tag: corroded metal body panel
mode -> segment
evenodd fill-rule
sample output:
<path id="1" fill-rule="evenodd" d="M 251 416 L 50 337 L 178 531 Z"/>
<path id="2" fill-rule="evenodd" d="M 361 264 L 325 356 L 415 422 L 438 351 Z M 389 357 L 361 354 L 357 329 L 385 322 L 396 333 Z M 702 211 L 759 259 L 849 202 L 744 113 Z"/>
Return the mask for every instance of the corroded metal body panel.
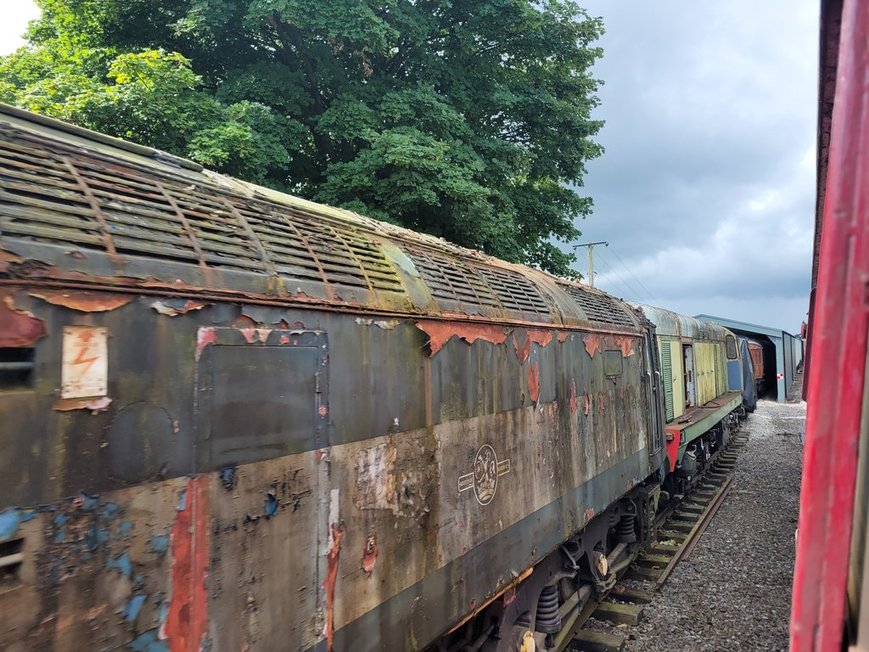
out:
<path id="1" fill-rule="evenodd" d="M 648 323 L 622 302 L 590 289 L 378 222 L 213 175 L 141 148 L 125 146 L 10 110 L 0 113 L 0 326 L 0 413 L 0 544 L 21 548 L 22 558 L 0 585 L 0 648 L 65 649 L 89 646 L 96 637 L 105 648 L 281 650 L 295 648 L 404 649 L 422 647 L 466 617 L 660 466 L 662 433 L 652 411 L 654 353 Z M 62 395 L 65 374 L 89 389 Z"/>

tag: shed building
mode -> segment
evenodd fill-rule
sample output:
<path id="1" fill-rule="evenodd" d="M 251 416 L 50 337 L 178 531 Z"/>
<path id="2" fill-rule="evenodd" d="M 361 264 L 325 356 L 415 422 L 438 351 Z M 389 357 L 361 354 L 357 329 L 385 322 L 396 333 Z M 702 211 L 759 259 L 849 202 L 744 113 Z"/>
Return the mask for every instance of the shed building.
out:
<path id="1" fill-rule="evenodd" d="M 787 391 L 793 382 L 802 360 L 803 350 L 803 342 L 800 338 L 780 329 L 704 314 L 694 316 L 699 320 L 718 324 L 727 328 L 736 334 L 753 339 L 761 343 L 764 348 L 764 365 L 766 376 L 767 397 L 783 402 L 787 400 Z"/>

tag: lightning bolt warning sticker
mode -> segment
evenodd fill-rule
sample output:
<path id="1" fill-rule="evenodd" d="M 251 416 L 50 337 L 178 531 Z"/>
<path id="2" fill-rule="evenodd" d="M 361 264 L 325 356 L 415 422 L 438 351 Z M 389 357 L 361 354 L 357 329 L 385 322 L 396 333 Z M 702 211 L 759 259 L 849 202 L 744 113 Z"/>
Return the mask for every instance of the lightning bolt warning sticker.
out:
<path id="1" fill-rule="evenodd" d="M 83 398 L 105 396 L 107 392 L 108 358 L 107 353 L 107 329 L 103 327 L 83 326 L 66 326 L 63 332 L 62 377 L 61 398 Z"/>

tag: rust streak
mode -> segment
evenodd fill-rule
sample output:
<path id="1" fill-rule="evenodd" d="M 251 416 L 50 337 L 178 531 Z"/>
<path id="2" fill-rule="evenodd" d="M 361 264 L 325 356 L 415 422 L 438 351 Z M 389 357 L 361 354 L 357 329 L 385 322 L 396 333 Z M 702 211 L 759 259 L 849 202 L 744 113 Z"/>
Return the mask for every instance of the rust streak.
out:
<path id="1" fill-rule="evenodd" d="M 569 402 L 570 410 L 571 414 L 575 414 L 578 408 L 578 404 L 576 386 L 575 380 L 571 380 L 570 389 L 570 395 Z"/>
<path id="2" fill-rule="evenodd" d="M 509 334 L 503 327 L 498 325 L 428 320 L 418 320 L 415 325 L 429 336 L 429 344 L 432 356 L 436 354 L 452 336 L 457 336 L 468 344 L 472 344 L 479 339 L 498 345 L 503 344 Z"/>
<path id="3" fill-rule="evenodd" d="M 105 312 L 114 310 L 130 303 L 135 297 L 131 295 L 115 294 L 100 292 L 76 291 L 60 291 L 45 290 L 38 292 L 29 292 L 30 296 L 41 299 L 52 305 L 56 305 L 82 312 Z"/>
<path id="4" fill-rule="evenodd" d="M 205 582 L 209 560 L 209 531 L 206 476 L 190 477 L 186 489 L 179 504 L 176 518 L 172 526 L 171 537 L 172 566 L 171 570 L 172 590 L 165 630 L 171 652 L 199 652 L 207 631 L 207 607 L 208 595 Z"/>
<path id="5" fill-rule="evenodd" d="M 36 341 L 45 336 L 46 332 L 44 323 L 30 312 L 16 308 L 11 292 L 0 292 L 0 347 L 24 347 L 33 345 Z"/>
<path id="6" fill-rule="evenodd" d="M 181 223 L 182 228 L 187 236 L 194 251 L 197 257 L 200 268 L 204 270 L 208 268 L 205 261 L 203 251 L 192 227 L 180 207 L 172 196 L 170 195 L 159 181 L 155 181 L 155 184 L 168 203 L 169 203 Z"/>
<path id="7" fill-rule="evenodd" d="M 528 375 L 529 397 L 533 403 L 537 404 L 540 392 L 539 367 L 539 362 L 534 362 L 529 366 Z"/>
<path id="8" fill-rule="evenodd" d="M 326 617 L 325 634 L 327 641 L 327 652 L 333 652 L 334 622 L 334 596 L 338 570 L 338 565 L 340 554 L 341 543 L 344 533 L 343 526 L 333 523 L 331 525 L 331 543 L 327 557 L 327 576 L 324 582 L 326 606 Z"/>
<path id="9" fill-rule="evenodd" d="M 100 228 L 100 233 L 108 255 L 111 260 L 116 261 L 118 257 L 114 243 L 111 237 L 107 222 L 97 199 L 77 169 L 68 157 L 63 157 L 63 160 L 68 170 L 76 180 L 82 192 L 85 196 L 92 210 Z"/>

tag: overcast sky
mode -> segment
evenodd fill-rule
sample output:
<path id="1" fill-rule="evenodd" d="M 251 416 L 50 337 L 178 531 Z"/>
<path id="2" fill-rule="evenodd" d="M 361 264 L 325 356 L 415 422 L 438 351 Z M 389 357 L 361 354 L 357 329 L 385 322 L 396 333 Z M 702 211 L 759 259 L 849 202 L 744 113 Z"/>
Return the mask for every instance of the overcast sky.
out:
<path id="1" fill-rule="evenodd" d="M 796 331 L 808 308 L 813 231 L 817 74 L 818 0 L 730 0 L 722 2 L 583 0 L 590 14 L 604 17 L 607 32 L 600 43 L 606 53 L 594 72 L 604 83 L 596 116 L 607 121 L 598 138 L 607 152 L 589 165 L 584 192 L 595 200 L 594 214 L 576 225 L 584 232 L 579 242 L 610 241 L 610 248 L 595 247 L 596 285 L 619 296 L 655 304 L 691 315 L 705 313 Z M 584 248 L 578 268 L 585 272 Z"/>
<path id="2" fill-rule="evenodd" d="M 651 303 L 689 314 L 706 313 L 796 331 L 807 310 L 810 278 L 814 197 L 818 12 L 818 0 L 729 0 L 725 2 L 695 2 L 668 0 L 582 0 L 590 14 L 604 17 L 607 32 L 600 43 L 606 53 L 594 72 L 604 83 L 596 116 L 607 122 L 599 137 L 607 152 L 591 164 L 583 192 L 595 200 L 594 214 L 577 225 L 583 232 L 580 242 L 607 240 L 610 248 L 595 247 L 596 285 L 624 298 Z M 8 53 L 23 44 L 19 36 L 38 11 L 31 0 L 3 0 L 4 20 L 0 22 L 0 53 Z M 585 272 L 584 249 L 578 267 Z"/>

